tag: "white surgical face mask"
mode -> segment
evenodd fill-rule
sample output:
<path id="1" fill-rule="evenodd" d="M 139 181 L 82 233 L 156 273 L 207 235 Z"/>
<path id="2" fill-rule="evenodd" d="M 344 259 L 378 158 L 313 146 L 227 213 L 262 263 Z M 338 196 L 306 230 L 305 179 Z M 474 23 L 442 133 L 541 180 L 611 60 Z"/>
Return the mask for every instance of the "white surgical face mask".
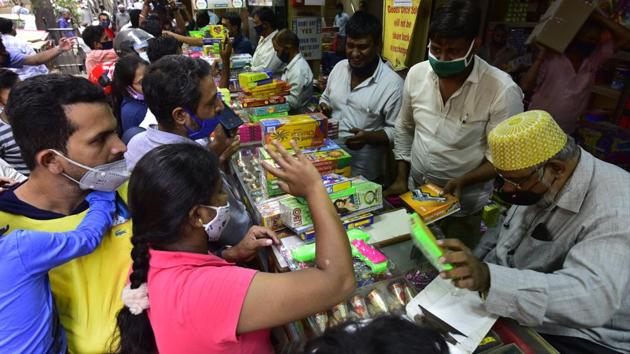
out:
<path id="1" fill-rule="evenodd" d="M 118 189 L 129 177 L 129 170 L 128 172 L 125 159 L 123 159 L 110 163 L 94 167 L 90 167 L 77 162 L 67 157 L 56 150 L 51 150 L 56 154 L 64 158 L 71 163 L 88 171 L 78 181 L 65 173 L 63 173 L 64 176 L 79 185 L 80 189 L 85 190 L 94 190 L 108 192 L 112 192 Z"/>
<path id="2" fill-rule="evenodd" d="M 215 210 L 216 214 L 214 218 L 209 222 L 203 225 L 206 232 L 208 236 L 209 241 L 213 242 L 218 241 L 223 231 L 227 225 L 230 220 L 230 206 L 229 201 L 226 206 L 217 207 L 206 205 L 201 205 L 201 206 Z"/>

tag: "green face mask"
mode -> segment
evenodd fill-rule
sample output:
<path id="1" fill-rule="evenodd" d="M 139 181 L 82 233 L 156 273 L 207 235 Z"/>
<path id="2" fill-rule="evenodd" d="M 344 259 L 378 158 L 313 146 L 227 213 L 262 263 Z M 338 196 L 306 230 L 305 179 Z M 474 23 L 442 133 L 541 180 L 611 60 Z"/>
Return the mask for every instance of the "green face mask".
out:
<path id="1" fill-rule="evenodd" d="M 429 61 L 432 68 L 437 75 L 442 78 L 446 78 L 454 76 L 461 73 L 466 70 L 467 67 L 469 67 L 473 60 L 474 56 L 470 55 L 472 51 L 474 44 L 474 39 L 467 53 L 464 57 L 457 59 L 449 61 L 440 61 L 431 53 L 430 48 L 430 43 L 428 47 Z"/>

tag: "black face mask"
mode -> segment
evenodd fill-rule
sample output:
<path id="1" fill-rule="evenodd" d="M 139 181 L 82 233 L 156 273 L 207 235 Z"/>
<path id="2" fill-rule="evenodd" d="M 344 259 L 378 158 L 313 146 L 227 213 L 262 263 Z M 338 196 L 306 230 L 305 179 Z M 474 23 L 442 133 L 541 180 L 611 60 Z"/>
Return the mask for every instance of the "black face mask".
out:
<path id="1" fill-rule="evenodd" d="M 254 28 L 256 32 L 257 35 L 260 36 L 262 35 L 263 29 L 263 25 L 258 25 L 260 26 L 255 26 Z"/>
<path id="2" fill-rule="evenodd" d="M 494 194 L 502 201 L 508 204 L 517 205 L 527 206 L 536 204 L 541 201 L 544 196 L 546 192 L 541 194 L 532 192 L 530 191 L 516 190 L 512 192 L 506 192 L 502 189 L 505 183 L 504 179 L 498 176 L 495 180 L 495 189 Z"/>
<path id="3" fill-rule="evenodd" d="M 286 64 L 288 64 L 290 60 L 289 57 L 289 53 L 286 51 L 279 52 L 281 53 L 276 52 L 276 54 L 280 61 L 281 61 Z"/>
<path id="4" fill-rule="evenodd" d="M 100 43 L 103 50 L 106 50 L 113 49 L 113 41 L 105 41 L 107 42 L 102 42 Z"/>

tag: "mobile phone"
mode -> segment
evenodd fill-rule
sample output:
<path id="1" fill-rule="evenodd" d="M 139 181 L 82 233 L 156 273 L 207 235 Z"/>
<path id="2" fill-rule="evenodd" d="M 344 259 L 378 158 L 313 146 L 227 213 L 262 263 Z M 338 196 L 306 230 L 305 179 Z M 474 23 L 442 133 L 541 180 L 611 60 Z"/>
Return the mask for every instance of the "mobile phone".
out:
<path id="1" fill-rule="evenodd" d="M 225 132 L 228 137 L 232 137 L 235 133 L 237 128 L 244 124 L 243 120 L 227 105 L 225 105 L 223 111 L 221 112 L 220 123 L 223 127 Z"/>

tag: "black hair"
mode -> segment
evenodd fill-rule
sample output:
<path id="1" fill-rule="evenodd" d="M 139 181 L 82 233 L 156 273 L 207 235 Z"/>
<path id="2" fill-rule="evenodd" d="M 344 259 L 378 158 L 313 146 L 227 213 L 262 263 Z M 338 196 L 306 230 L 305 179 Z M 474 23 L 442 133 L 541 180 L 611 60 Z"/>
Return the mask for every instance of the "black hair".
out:
<path id="1" fill-rule="evenodd" d="M 450 0 L 436 10 L 429 27 L 429 39 L 442 38 L 448 38 L 452 39 L 461 38 L 471 41 L 478 35 L 481 24 L 481 10 L 477 1 L 467 0 Z"/>
<path id="2" fill-rule="evenodd" d="M 240 31 L 241 27 L 241 19 L 239 15 L 233 12 L 229 12 L 222 15 L 222 19 L 226 19 L 229 21 L 230 25 L 236 26 Z"/>
<path id="3" fill-rule="evenodd" d="M 283 47 L 286 46 L 290 46 L 294 48 L 299 49 L 300 40 L 299 39 L 297 35 L 293 32 L 287 29 L 282 29 L 274 38 L 274 39 L 279 45 Z"/>
<path id="4" fill-rule="evenodd" d="M 98 14 L 99 21 L 101 16 L 106 16 L 108 20 L 111 20 L 110 16 L 106 13 L 104 12 L 102 12 Z"/>
<path id="5" fill-rule="evenodd" d="M 36 154 L 45 149 L 55 149 L 63 153 L 67 152 L 66 146 L 68 139 L 73 133 L 75 128 L 68 119 L 64 106 L 80 103 L 100 103 L 108 105 L 108 99 L 102 89 L 85 78 L 76 77 L 71 75 L 50 74 L 33 77 L 17 84 L 11 91 L 6 109 L 16 142 L 20 148 L 25 163 L 31 172 L 36 166 Z"/>
<path id="6" fill-rule="evenodd" d="M 86 45 L 91 49 L 95 49 L 94 43 L 99 43 L 104 32 L 104 28 L 100 26 L 87 26 L 81 35 Z"/>
<path id="7" fill-rule="evenodd" d="M 4 69 L 0 68 L 0 90 L 8 89 L 12 89 L 19 80 L 19 75 L 16 73 L 8 69 Z"/>
<path id="8" fill-rule="evenodd" d="M 129 13 L 131 25 L 132 28 L 139 28 L 141 10 L 136 9 L 132 9 L 128 11 Z"/>
<path id="9" fill-rule="evenodd" d="M 118 127 L 122 128 L 120 110 L 123 97 L 130 97 L 127 88 L 133 84 L 137 68 L 141 65 L 148 65 L 148 63 L 135 54 L 128 54 L 122 57 L 117 60 L 113 75 L 112 86 L 112 100 L 114 113 L 119 122 Z"/>
<path id="10" fill-rule="evenodd" d="M 375 16 L 363 11 L 359 11 L 351 16 L 346 25 L 346 35 L 350 38 L 357 39 L 367 37 L 371 37 L 375 43 L 381 43 L 382 27 L 381 22 Z"/>
<path id="11" fill-rule="evenodd" d="M 0 33 L 5 34 L 9 34 L 13 32 L 14 26 L 13 21 L 5 18 L 0 18 Z"/>
<path id="12" fill-rule="evenodd" d="M 344 6 L 341 2 L 337 2 L 336 7 L 336 9 L 341 9 L 342 11 L 344 10 Z"/>
<path id="13" fill-rule="evenodd" d="M 201 97 L 200 82 L 209 78 L 211 74 L 211 66 L 202 59 L 194 59 L 179 55 L 169 55 L 150 65 L 143 79 L 142 87 L 147 105 L 159 123 L 167 128 L 174 128 L 174 121 L 172 115 L 173 110 L 178 107 L 186 107 L 192 110 L 197 110 Z"/>
<path id="14" fill-rule="evenodd" d="M 179 41 L 172 37 L 161 36 L 154 38 L 148 40 L 147 54 L 150 61 L 153 62 L 157 61 L 161 58 L 168 55 L 178 54 L 182 45 Z"/>
<path id="15" fill-rule="evenodd" d="M 210 23 L 210 17 L 207 11 L 205 10 L 203 11 L 198 11 L 196 15 L 196 20 L 197 26 L 198 28 L 202 28 L 209 25 Z"/>
<path id="16" fill-rule="evenodd" d="M 220 177 L 218 159 L 212 152 L 197 144 L 167 144 L 153 149 L 142 158 L 135 167 L 130 177 L 128 194 L 131 216 L 134 220 L 131 257 L 133 261 L 130 277 L 131 288 L 134 289 L 147 282 L 150 261 L 149 248 L 174 243 L 188 219 L 188 213 L 194 206 L 208 203 L 216 192 Z M 113 335 L 113 351 L 124 354 L 158 353 L 154 334 L 147 313 L 143 312 L 134 316 L 127 307 L 122 307 L 117 316 L 118 331 Z"/>
<path id="17" fill-rule="evenodd" d="M 143 24 L 141 28 L 142 29 L 156 38 L 161 37 L 162 35 L 162 24 L 158 17 L 149 17 Z"/>
<path id="18" fill-rule="evenodd" d="M 267 7 L 263 7 L 254 12 L 254 16 L 257 16 L 260 20 L 262 22 L 266 22 L 270 25 L 273 30 L 277 29 L 277 27 L 276 16 L 271 8 Z"/>
<path id="19" fill-rule="evenodd" d="M 376 319 L 366 325 L 355 322 L 349 322 L 327 330 L 322 336 L 309 340 L 304 349 L 303 354 L 312 354 L 316 353 L 329 354 L 413 354 L 417 353 L 428 354 L 448 354 L 449 350 L 445 341 L 436 331 L 423 328 L 403 318 L 392 316 L 385 316 Z"/>

